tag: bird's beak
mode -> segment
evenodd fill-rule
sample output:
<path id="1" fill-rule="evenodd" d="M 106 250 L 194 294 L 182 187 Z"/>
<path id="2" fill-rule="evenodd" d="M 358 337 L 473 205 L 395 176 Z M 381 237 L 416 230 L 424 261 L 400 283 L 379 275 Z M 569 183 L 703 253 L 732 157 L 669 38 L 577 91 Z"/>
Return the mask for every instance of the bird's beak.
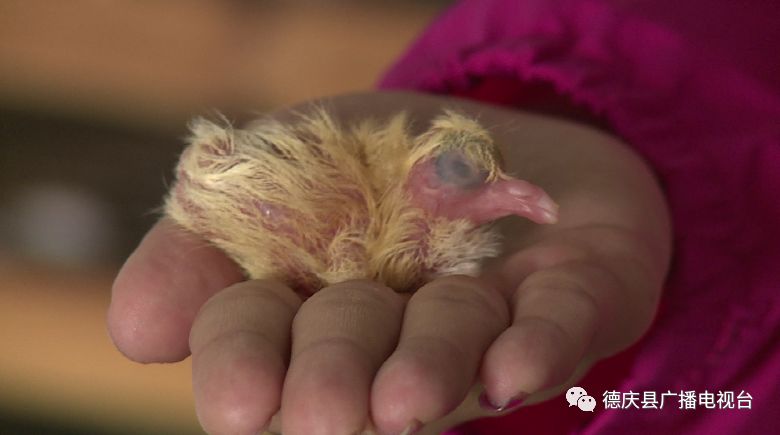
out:
<path id="1" fill-rule="evenodd" d="M 528 182 L 513 178 L 499 180 L 487 186 L 482 199 L 487 202 L 489 207 L 493 209 L 494 219 L 510 215 L 525 217 L 536 223 L 556 223 L 558 219 L 558 206 L 546 193 L 543 189 Z"/>

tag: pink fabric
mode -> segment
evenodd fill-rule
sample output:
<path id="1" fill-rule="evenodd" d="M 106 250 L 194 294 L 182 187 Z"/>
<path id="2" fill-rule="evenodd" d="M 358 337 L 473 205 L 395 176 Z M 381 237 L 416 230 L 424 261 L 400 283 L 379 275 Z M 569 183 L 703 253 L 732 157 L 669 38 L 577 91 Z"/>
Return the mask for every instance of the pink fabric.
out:
<path id="1" fill-rule="evenodd" d="M 662 305 L 653 328 L 633 349 L 635 357 L 627 362 L 627 371 L 609 385 L 580 384 L 600 401 L 598 409 L 587 417 L 558 398 L 546 406 L 547 420 L 521 426 L 522 417 L 536 413 L 532 406 L 505 418 L 463 426 L 462 433 L 553 433 L 559 419 L 571 425 L 564 430 L 579 433 L 772 433 L 780 419 L 780 323 L 780 24 L 780 3 L 774 0 L 742 2 L 726 0 L 524 0 L 474 0 L 461 2 L 439 18 L 382 80 L 381 88 L 400 88 L 480 97 L 479 88 L 497 80 L 522 86 L 542 81 L 607 120 L 611 128 L 651 164 L 664 187 L 673 214 L 675 254 Z M 603 410 L 601 394 L 607 389 L 625 392 L 744 391 L 752 394 L 752 409 L 678 409 L 677 403 L 663 410 L 631 409 Z M 508 90 L 503 102 L 523 107 L 522 93 Z"/>

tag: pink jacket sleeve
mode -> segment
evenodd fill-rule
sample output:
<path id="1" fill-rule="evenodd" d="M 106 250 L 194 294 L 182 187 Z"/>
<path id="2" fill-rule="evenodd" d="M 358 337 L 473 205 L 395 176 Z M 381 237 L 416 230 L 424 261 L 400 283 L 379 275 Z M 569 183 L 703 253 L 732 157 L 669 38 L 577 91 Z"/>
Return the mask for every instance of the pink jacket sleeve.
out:
<path id="1" fill-rule="evenodd" d="M 660 180 L 672 209 L 675 253 L 660 312 L 651 331 L 635 347 L 635 354 L 624 376 L 611 385 L 581 385 L 601 402 L 604 391 L 669 393 L 665 409 L 605 409 L 602 402 L 593 414 L 565 431 L 592 433 L 769 433 L 775 430 L 777 402 L 780 392 L 780 162 L 780 2 L 770 0 L 743 2 L 720 0 L 622 0 L 464 0 L 441 15 L 386 75 L 379 86 L 460 95 L 520 107 L 525 104 L 523 90 L 544 82 L 562 96 L 605 119 L 609 127 L 648 161 Z M 518 433 L 532 428 L 513 426 L 519 417 L 511 416 L 489 423 L 468 425 L 468 433 Z M 734 392 L 734 408 L 706 409 L 708 395 L 720 393 Z M 695 392 L 696 409 L 680 409 L 679 395 Z M 552 415 L 581 412 L 559 400 Z M 536 430 L 545 433 L 556 423 L 549 420 Z M 533 406 L 515 414 L 535 413 Z"/>

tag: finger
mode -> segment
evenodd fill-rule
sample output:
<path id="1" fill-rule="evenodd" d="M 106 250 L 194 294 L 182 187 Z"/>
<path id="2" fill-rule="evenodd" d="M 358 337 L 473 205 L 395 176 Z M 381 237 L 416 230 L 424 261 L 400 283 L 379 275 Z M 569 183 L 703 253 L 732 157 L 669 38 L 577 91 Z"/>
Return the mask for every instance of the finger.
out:
<path id="1" fill-rule="evenodd" d="M 229 285 L 244 279 L 239 268 L 218 249 L 182 229 L 167 218 L 163 218 L 148 233 L 121 269 L 113 285 L 111 302 L 108 312 L 108 330 L 118 349 L 129 358 L 141 362 L 165 362 L 181 360 L 189 354 L 188 339 L 193 319 L 204 302 L 215 293 Z"/>
<path id="2" fill-rule="evenodd" d="M 411 298 L 407 306 L 398 348 L 381 368 L 374 383 L 371 400 L 374 422 L 380 430 L 389 433 L 399 433 L 417 422 L 425 423 L 443 416 L 454 409 L 465 397 L 476 376 L 482 356 L 492 341 L 509 323 L 509 313 L 505 299 L 496 291 L 484 286 L 480 280 L 464 276 L 452 276 L 438 279 L 419 289 Z"/>
<path id="3" fill-rule="evenodd" d="M 511 303 L 513 312 L 512 325 L 498 337 L 487 352 L 481 370 L 481 377 L 485 387 L 486 399 L 495 409 L 500 410 L 518 403 L 530 394 L 547 387 L 560 384 L 570 377 L 590 346 L 602 319 L 614 318 L 612 314 L 622 299 L 619 295 L 621 287 L 619 281 L 610 271 L 591 261 L 585 260 L 571 260 L 538 270 L 527 276 L 514 293 Z"/>
<path id="4" fill-rule="evenodd" d="M 346 434 L 360 432 L 369 422 L 368 407 L 371 383 L 377 370 L 396 345 L 403 313 L 403 302 L 401 297 L 390 289 L 371 281 L 357 280 L 342 283 L 322 289 L 305 302 L 294 319 L 292 359 L 284 386 L 282 413 L 282 432 L 286 434 Z"/>
<path id="5" fill-rule="evenodd" d="M 293 318 L 301 303 L 300 299 L 291 289 L 276 281 L 254 280 L 236 284 L 218 293 L 205 304 L 194 322 L 190 338 L 193 369 L 193 389 L 197 414 L 203 428 L 210 434 L 255 434 L 266 428 L 275 412 L 279 409 L 283 383 L 290 349 L 290 330 Z"/>

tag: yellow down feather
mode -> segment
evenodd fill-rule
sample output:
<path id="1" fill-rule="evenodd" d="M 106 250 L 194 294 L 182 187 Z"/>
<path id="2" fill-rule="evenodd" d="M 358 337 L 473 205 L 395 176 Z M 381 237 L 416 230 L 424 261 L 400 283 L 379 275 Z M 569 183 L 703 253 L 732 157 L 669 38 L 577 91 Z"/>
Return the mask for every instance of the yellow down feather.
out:
<path id="1" fill-rule="evenodd" d="M 399 291 L 409 290 L 439 275 L 460 273 L 477 275 L 481 259 L 499 254 L 498 235 L 488 227 L 475 228 L 471 222 L 429 216 L 411 204 L 403 185 L 415 163 L 456 145 L 487 170 L 489 181 L 501 177 L 500 160 L 489 136 L 476 122 L 450 110 L 434 120 L 429 130 L 415 138 L 410 134 L 408 117 L 402 112 L 384 123 L 369 119 L 346 129 L 336 123 L 324 109 L 317 109 L 290 124 L 271 119 L 261 119 L 241 129 L 200 118 L 191 123 L 192 135 L 177 167 L 177 179 L 165 203 L 165 213 L 186 228 L 219 247 L 244 268 L 250 278 L 273 278 L 314 290 L 330 284 L 354 278 L 376 279 Z"/>

